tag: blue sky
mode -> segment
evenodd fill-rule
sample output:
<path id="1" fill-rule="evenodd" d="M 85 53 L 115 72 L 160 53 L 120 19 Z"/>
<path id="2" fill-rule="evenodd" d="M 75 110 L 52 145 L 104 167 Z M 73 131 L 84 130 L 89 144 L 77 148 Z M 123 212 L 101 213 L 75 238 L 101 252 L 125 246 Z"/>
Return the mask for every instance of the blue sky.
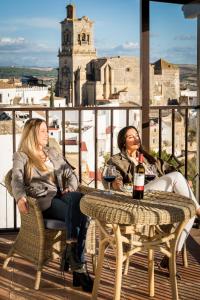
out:
<path id="1" fill-rule="evenodd" d="M 0 0 L 0 66 L 6 66 L 10 65 L 19 66 L 31 66 L 58 67 L 58 62 L 57 53 L 60 46 L 60 23 L 66 16 L 65 6 L 71 1 L 61 0 Z M 139 56 L 140 41 L 139 32 L 139 0 L 76 0 L 71 2 L 76 3 L 76 13 L 77 17 L 81 17 L 85 15 L 95 22 L 94 26 L 95 46 L 97 50 L 98 56 L 130 55 Z M 196 28 L 197 19 L 184 19 L 180 5 L 160 4 L 152 1 L 150 9 L 151 13 L 150 18 L 151 27 L 150 32 L 150 58 L 152 62 L 160 58 L 166 59 L 173 63 L 192 63 L 196 64 L 196 37 L 197 33 Z"/>

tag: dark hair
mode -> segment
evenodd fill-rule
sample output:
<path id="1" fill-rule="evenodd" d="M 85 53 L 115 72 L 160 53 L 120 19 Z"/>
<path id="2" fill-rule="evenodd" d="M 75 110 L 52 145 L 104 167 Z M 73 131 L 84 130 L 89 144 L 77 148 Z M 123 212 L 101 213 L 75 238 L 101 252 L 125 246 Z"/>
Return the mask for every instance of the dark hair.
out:
<path id="1" fill-rule="evenodd" d="M 119 131 L 117 140 L 118 146 L 121 152 L 125 152 L 126 150 L 126 134 L 129 129 L 133 129 L 137 132 L 139 139 L 140 143 L 140 147 L 139 147 L 138 151 L 143 154 L 146 159 L 151 163 L 155 163 L 155 158 L 149 154 L 149 153 L 144 150 L 141 143 L 141 139 L 138 131 L 136 127 L 134 126 L 126 126 Z"/>

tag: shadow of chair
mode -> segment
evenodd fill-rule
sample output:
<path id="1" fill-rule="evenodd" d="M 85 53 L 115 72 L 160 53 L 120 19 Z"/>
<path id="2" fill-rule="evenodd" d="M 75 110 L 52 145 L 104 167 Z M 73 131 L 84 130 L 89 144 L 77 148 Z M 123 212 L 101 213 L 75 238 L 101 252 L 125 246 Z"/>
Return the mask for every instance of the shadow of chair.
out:
<path id="1" fill-rule="evenodd" d="M 44 219 L 36 199 L 27 196 L 27 200 L 29 207 L 29 212 L 26 214 L 20 214 L 21 220 L 21 224 L 19 232 L 16 239 L 13 244 L 4 262 L 3 267 L 5 269 L 7 269 L 8 264 L 12 257 L 17 254 L 24 258 L 33 263 L 36 269 L 35 289 L 38 290 L 40 286 L 41 276 L 42 270 L 45 264 L 51 259 L 60 258 L 66 243 L 66 227 L 65 222 L 53 219 Z M 92 255 L 93 267 L 93 271 L 96 264 L 95 255 L 96 251 L 95 242 L 95 225 L 92 221 L 89 226 L 86 244 L 87 242 L 88 251 L 86 251 Z M 12 196 L 11 182 L 12 170 L 10 170 L 6 175 L 4 181 L 7 189 L 11 196 Z M 91 189 L 89 188 L 80 186 L 78 190 L 85 194 Z"/>

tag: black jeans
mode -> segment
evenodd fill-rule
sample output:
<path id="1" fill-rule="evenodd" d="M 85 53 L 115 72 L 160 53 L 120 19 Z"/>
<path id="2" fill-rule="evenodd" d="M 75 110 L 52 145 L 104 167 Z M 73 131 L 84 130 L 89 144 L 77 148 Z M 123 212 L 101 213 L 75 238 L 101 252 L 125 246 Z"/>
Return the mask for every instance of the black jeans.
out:
<path id="1" fill-rule="evenodd" d="M 86 235 L 89 222 L 87 216 L 83 214 L 80 210 L 80 200 L 83 195 L 79 192 L 70 192 L 63 195 L 56 195 L 52 200 L 51 206 L 47 210 L 43 211 L 44 218 L 52 218 L 60 220 L 65 222 L 66 226 L 67 234 L 67 239 L 77 239 L 77 247 L 76 252 L 78 260 L 82 263 L 84 263 L 84 252 Z"/>

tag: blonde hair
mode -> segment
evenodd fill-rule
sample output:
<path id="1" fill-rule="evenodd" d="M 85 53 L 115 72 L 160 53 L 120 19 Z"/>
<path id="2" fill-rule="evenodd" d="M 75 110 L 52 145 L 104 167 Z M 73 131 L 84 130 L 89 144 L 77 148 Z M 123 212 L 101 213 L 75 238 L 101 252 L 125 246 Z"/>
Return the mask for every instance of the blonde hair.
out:
<path id="1" fill-rule="evenodd" d="M 42 159 L 38 154 L 39 143 L 38 140 L 38 134 L 40 127 L 41 123 L 47 123 L 43 120 L 38 118 L 34 118 L 30 119 L 25 123 L 20 142 L 18 147 L 18 151 L 24 152 L 28 157 L 28 161 L 26 165 L 26 176 L 30 179 L 32 176 L 32 170 L 33 166 L 34 166 L 41 171 L 47 171 L 47 168 L 42 160 Z"/>

